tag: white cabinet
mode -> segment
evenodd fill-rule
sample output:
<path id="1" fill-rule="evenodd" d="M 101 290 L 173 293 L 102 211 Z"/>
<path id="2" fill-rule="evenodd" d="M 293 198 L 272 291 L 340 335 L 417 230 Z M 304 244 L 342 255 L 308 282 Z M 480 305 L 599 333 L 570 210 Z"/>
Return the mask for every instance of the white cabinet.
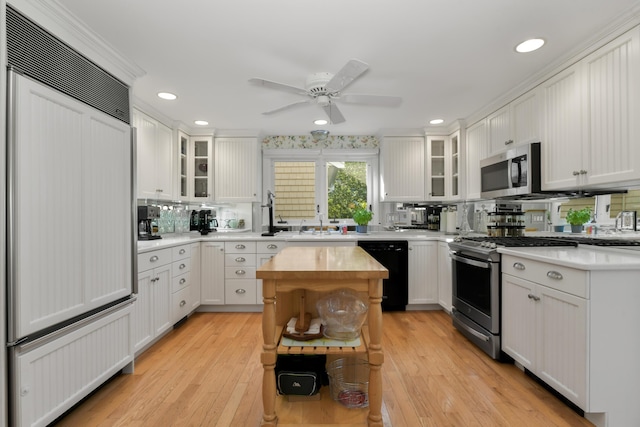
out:
<path id="1" fill-rule="evenodd" d="M 491 154 L 507 149 L 511 146 L 529 142 L 535 142 L 540 141 L 541 135 L 541 126 L 538 89 L 533 89 L 487 117 L 486 121 L 488 131 L 489 149 Z"/>
<path id="2" fill-rule="evenodd" d="M 256 242 L 252 241 L 231 241 L 225 243 L 225 305 L 249 305 L 257 303 L 256 284 Z"/>
<path id="3" fill-rule="evenodd" d="M 174 200 L 174 182 L 176 177 L 175 158 L 175 152 L 173 141 L 172 130 L 158 121 L 138 110 L 133 109 L 133 125 L 136 129 L 137 159 L 137 197 L 141 199 Z"/>
<path id="4" fill-rule="evenodd" d="M 178 131 L 178 156 L 177 167 L 178 181 L 177 198 L 180 200 L 188 200 L 188 196 L 189 170 L 188 166 L 189 162 L 189 151 L 190 145 L 189 140 L 189 136 L 182 131 Z"/>
<path id="5" fill-rule="evenodd" d="M 585 408 L 587 404 L 587 312 L 588 278 L 586 272 L 536 261 L 508 256 L 503 256 L 502 297 L 502 350 L 520 363 L 568 399 L 580 407 Z"/>
<path id="6" fill-rule="evenodd" d="M 382 141 L 380 158 L 381 164 L 380 184 L 381 192 L 381 200 L 385 202 L 403 202 L 422 201 L 426 199 L 426 186 L 425 173 L 426 169 L 425 142 L 424 137 L 384 137 Z"/>
<path id="7" fill-rule="evenodd" d="M 640 83 L 640 29 L 636 27 L 555 76 L 543 84 L 545 135 L 543 148 L 543 190 L 555 190 L 597 185 L 616 184 L 627 181 L 634 182 L 640 179 L 640 148 L 636 142 L 640 132 L 637 117 L 639 109 Z"/>
<path id="8" fill-rule="evenodd" d="M 172 327 L 171 316 L 171 290 L 172 276 L 171 271 L 172 249 L 163 249 L 156 251 L 148 252 L 138 255 L 138 289 L 137 298 L 133 305 L 132 320 L 134 343 L 134 349 L 136 353 Z"/>
<path id="9" fill-rule="evenodd" d="M 271 241 L 258 241 L 256 244 L 256 266 L 259 267 L 271 259 L 276 254 L 282 250 L 287 245 L 286 241 L 275 240 Z M 263 304 L 262 289 L 262 279 L 256 279 L 256 304 Z"/>
<path id="10" fill-rule="evenodd" d="M 260 150 L 257 139 L 253 137 L 238 137 L 228 138 L 216 137 L 214 145 L 214 192 L 215 200 L 221 202 L 259 202 L 261 198 L 260 184 L 261 176 L 261 167 Z"/>
<path id="11" fill-rule="evenodd" d="M 201 245 L 201 305 L 223 305 L 225 302 L 225 253 L 224 242 L 202 242 Z"/>
<path id="12" fill-rule="evenodd" d="M 466 181 L 465 194 L 465 200 L 481 199 L 481 186 L 480 161 L 488 156 L 486 121 L 482 120 L 469 127 L 466 132 L 466 138 L 465 151 L 466 155 L 465 164 L 465 177 Z"/>
<path id="13" fill-rule="evenodd" d="M 438 254 L 437 241 L 409 241 L 408 266 L 408 304 L 438 304 Z"/>
<path id="14" fill-rule="evenodd" d="M 187 316 L 191 311 L 191 253 L 191 245 L 183 245 L 172 248 L 172 275 L 171 298 L 171 320 L 172 324 L 176 323 Z"/>
<path id="15" fill-rule="evenodd" d="M 450 313 L 452 309 L 452 264 L 449 252 L 449 246 L 447 242 L 438 241 L 438 302 L 446 311 Z"/>
<path id="16" fill-rule="evenodd" d="M 460 180 L 459 170 L 460 156 L 459 131 L 449 136 L 426 136 L 427 163 L 427 195 L 426 200 L 454 200 L 459 198 L 460 194 L 460 190 L 459 186 Z"/>
<path id="17" fill-rule="evenodd" d="M 191 292 L 190 297 L 191 303 L 191 307 L 190 311 L 194 311 L 200 305 L 201 299 L 201 256 L 200 243 L 195 243 L 190 245 L 190 251 L 191 255 L 190 264 L 190 272 Z"/>

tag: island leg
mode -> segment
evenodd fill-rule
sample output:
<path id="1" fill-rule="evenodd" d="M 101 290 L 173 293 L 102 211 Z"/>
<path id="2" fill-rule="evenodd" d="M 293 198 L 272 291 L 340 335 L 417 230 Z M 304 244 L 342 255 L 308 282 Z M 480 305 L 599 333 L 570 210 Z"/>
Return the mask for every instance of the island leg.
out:
<path id="1" fill-rule="evenodd" d="M 384 361 L 384 355 L 382 349 L 382 310 L 381 306 L 382 296 L 382 289 L 383 283 L 382 279 L 369 279 L 369 308 L 368 313 L 369 335 L 370 335 L 368 352 L 369 366 L 370 370 L 368 391 L 369 395 L 369 407 L 368 426 L 382 427 L 383 425 L 381 410 L 382 406 L 382 375 L 381 368 Z"/>
<path id="2" fill-rule="evenodd" d="M 277 346 L 275 334 L 276 320 L 275 304 L 276 294 L 275 280 L 269 279 L 263 279 L 263 300 L 264 306 L 262 319 L 263 351 L 261 355 L 261 361 L 264 370 L 263 375 L 262 395 L 263 401 L 263 413 L 262 426 L 277 426 L 277 416 L 275 412 L 276 387 L 275 370 L 275 366 L 277 358 Z"/>

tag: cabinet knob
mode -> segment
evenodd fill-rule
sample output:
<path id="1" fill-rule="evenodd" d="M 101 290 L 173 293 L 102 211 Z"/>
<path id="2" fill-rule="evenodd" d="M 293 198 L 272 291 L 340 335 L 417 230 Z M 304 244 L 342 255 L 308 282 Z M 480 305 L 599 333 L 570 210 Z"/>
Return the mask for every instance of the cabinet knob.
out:
<path id="1" fill-rule="evenodd" d="M 184 307 L 182 306 L 186 305 L 186 301 L 185 300 L 181 300 L 180 303 L 180 307 Z"/>
<path id="2" fill-rule="evenodd" d="M 148 260 L 151 262 L 155 262 L 159 260 L 159 257 L 154 255 L 155 256 L 153 256 Z"/>
<path id="3" fill-rule="evenodd" d="M 563 278 L 562 274 L 556 271 L 548 271 L 546 276 L 552 279 L 559 280 L 563 279 Z"/>
<path id="4" fill-rule="evenodd" d="M 180 264 L 179 269 L 183 269 L 187 267 L 186 266 L 185 264 Z"/>
<path id="5" fill-rule="evenodd" d="M 505 141 L 504 144 L 507 145 L 512 144 L 514 141 L 510 139 L 510 140 Z"/>
<path id="6" fill-rule="evenodd" d="M 238 275 L 243 275 L 247 273 L 243 270 L 236 270 L 235 274 L 236 273 Z"/>
<path id="7" fill-rule="evenodd" d="M 246 259 L 242 257 L 238 257 L 234 260 L 237 262 L 245 262 L 246 260 Z"/>
<path id="8" fill-rule="evenodd" d="M 525 270 L 525 265 L 519 262 L 515 262 L 513 265 L 513 268 L 519 270 Z"/>
<path id="9" fill-rule="evenodd" d="M 238 294 L 242 294 L 246 293 L 246 290 L 244 289 L 240 289 L 242 288 L 238 289 L 234 292 Z"/>
<path id="10" fill-rule="evenodd" d="M 540 299 L 541 298 L 537 296 L 532 294 L 528 294 L 528 298 L 531 299 L 533 299 L 535 301 L 539 301 Z"/>
<path id="11" fill-rule="evenodd" d="M 278 247 L 278 246 L 274 244 L 270 244 L 266 247 L 269 249 L 277 249 Z"/>
<path id="12" fill-rule="evenodd" d="M 186 283 L 186 279 L 184 278 L 182 278 L 179 282 L 180 285 L 184 285 L 182 284 Z"/>
<path id="13" fill-rule="evenodd" d="M 234 247 L 237 249 L 245 249 L 246 247 L 246 246 L 242 244 L 238 244 Z"/>
<path id="14" fill-rule="evenodd" d="M 155 192 L 160 193 L 164 192 L 163 191 L 163 189 L 156 189 Z"/>
<path id="15" fill-rule="evenodd" d="M 581 170 L 578 172 L 582 175 L 588 174 L 587 173 L 587 171 L 585 170 Z"/>
<path id="16" fill-rule="evenodd" d="M 573 176 L 577 176 L 581 173 L 578 171 L 574 171 L 572 172 Z"/>
<path id="17" fill-rule="evenodd" d="M 180 255 L 181 253 L 181 255 L 186 253 L 186 251 L 184 248 L 180 250 L 179 253 Z"/>

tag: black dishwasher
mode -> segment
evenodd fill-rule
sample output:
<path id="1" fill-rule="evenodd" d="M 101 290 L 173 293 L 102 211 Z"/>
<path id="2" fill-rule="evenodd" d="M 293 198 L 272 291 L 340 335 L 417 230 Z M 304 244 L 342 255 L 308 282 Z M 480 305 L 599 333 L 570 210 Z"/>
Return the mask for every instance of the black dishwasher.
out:
<path id="1" fill-rule="evenodd" d="M 389 278 L 383 280 L 383 299 L 381 304 L 383 311 L 405 311 L 408 303 L 408 241 L 384 241 L 365 240 L 358 241 L 358 245 L 389 270 Z"/>

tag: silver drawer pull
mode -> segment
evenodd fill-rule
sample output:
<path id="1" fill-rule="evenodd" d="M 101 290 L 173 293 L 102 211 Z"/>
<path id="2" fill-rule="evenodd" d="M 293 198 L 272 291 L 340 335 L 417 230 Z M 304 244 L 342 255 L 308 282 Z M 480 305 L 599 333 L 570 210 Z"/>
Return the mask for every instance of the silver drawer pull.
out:
<path id="1" fill-rule="evenodd" d="M 186 266 L 185 264 L 180 264 L 179 269 L 183 269 L 187 267 Z"/>
<path id="2" fill-rule="evenodd" d="M 513 143 L 515 141 L 511 140 L 508 140 L 503 143 L 506 145 L 508 145 Z"/>
<path id="3" fill-rule="evenodd" d="M 273 244 L 269 244 L 267 247 L 267 249 L 277 249 L 278 247 L 277 245 Z"/>
<path id="4" fill-rule="evenodd" d="M 243 270 L 236 270 L 235 274 L 236 273 L 238 275 L 243 275 L 247 273 Z"/>
<path id="5" fill-rule="evenodd" d="M 186 253 L 186 251 L 183 247 L 183 249 L 180 249 L 179 254 L 181 255 Z"/>
<path id="6" fill-rule="evenodd" d="M 560 280 L 564 278 L 563 277 L 562 274 L 556 271 L 548 271 L 546 276 L 552 279 Z"/>
<path id="7" fill-rule="evenodd" d="M 245 249 L 246 247 L 246 246 L 242 244 L 238 244 L 234 247 L 237 249 Z"/>
<path id="8" fill-rule="evenodd" d="M 525 270 L 525 265 L 519 262 L 515 262 L 513 265 L 513 268 L 519 270 Z"/>
<path id="9" fill-rule="evenodd" d="M 184 284 L 185 282 L 186 284 L 186 279 L 184 278 L 182 278 L 179 282 L 180 285 Z"/>
<path id="10" fill-rule="evenodd" d="M 243 257 L 238 257 L 234 260 L 237 262 L 244 262 L 247 260 Z"/>
<path id="11" fill-rule="evenodd" d="M 159 257 L 154 255 L 154 257 L 153 255 L 150 259 L 150 262 L 155 262 L 159 260 Z"/>
<path id="12" fill-rule="evenodd" d="M 537 296 L 532 294 L 528 294 L 528 298 L 531 299 L 533 299 L 535 301 L 539 301 L 540 299 L 541 298 Z"/>
<path id="13" fill-rule="evenodd" d="M 180 307 L 184 307 L 182 306 L 186 305 L 186 301 L 185 300 L 181 300 L 180 303 Z"/>
<path id="14" fill-rule="evenodd" d="M 243 294 L 247 292 L 246 291 L 245 289 L 237 289 L 235 292 L 235 293 L 239 294 Z"/>

